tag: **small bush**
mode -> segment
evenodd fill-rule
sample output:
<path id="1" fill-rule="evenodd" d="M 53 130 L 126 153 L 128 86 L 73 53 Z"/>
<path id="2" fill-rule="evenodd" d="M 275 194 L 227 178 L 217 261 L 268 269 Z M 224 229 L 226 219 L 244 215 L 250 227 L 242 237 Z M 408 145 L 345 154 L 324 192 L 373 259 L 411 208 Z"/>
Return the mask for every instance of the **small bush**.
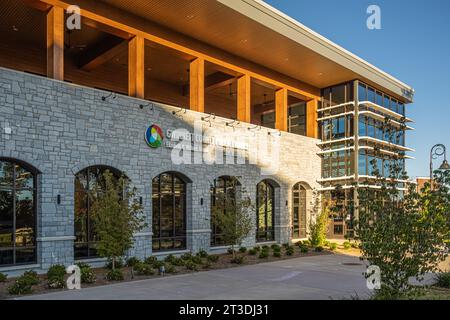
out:
<path id="1" fill-rule="evenodd" d="M 163 266 L 165 267 L 165 262 L 163 261 L 156 261 L 156 262 L 152 264 L 154 265 L 149 265 L 158 270 Z"/>
<path id="2" fill-rule="evenodd" d="M 259 246 L 257 246 L 253 248 L 255 251 L 260 252 L 261 251 L 261 247 Z"/>
<path id="3" fill-rule="evenodd" d="M 439 287 L 446 288 L 450 288 L 450 272 L 445 272 L 447 273 L 441 273 L 436 276 L 437 283 L 435 284 Z"/>
<path id="4" fill-rule="evenodd" d="M 343 244 L 343 248 L 346 250 L 350 249 L 351 247 L 351 243 L 349 241 L 345 241 Z"/>
<path id="5" fill-rule="evenodd" d="M 304 245 L 309 247 L 312 246 L 311 241 L 309 240 L 305 240 L 301 243 Z"/>
<path id="6" fill-rule="evenodd" d="M 209 255 L 207 258 L 208 261 L 212 263 L 214 263 L 218 261 L 219 260 L 219 256 L 217 255 Z"/>
<path id="7" fill-rule="evenodd" d="M 49 268 L 49 269 L 47 273 L 48 283 L 48 287 L 51 289 L 60 289 L 65 287 L 65 284 L 64 277 L 66 273 L 66 269 L 64 265 L 54 265 Z"/>
<path id="8" fill-rule="evenodd" d="M 169 255 L 165 257 L 164 261 L 167 263 L 174 264 L 174 263 L 178 258 L 173 255 L 174 254 L 169 254 Z"/>
<path id="9" fill-rule="evenodd" d="M 139 276 L 140 275 L 148 276 L 156 274 L 152 266 L 146 263 L 138 262 L 140 263 L 135 264 L 133 268 Z"/>
<path id="10" fill-rule="evenodd" d="M 9 294 L 14 295 L 20 295 L 31 294 L 33 291 L 32 286 L 30 283 L 28 278 L 24 276 L 22 276 L 15 280 L 15 281 L 12 285 L 8 287 L 8 290 Z"/>
<path id="11" fill-rule="evenodd" d="M 33 271 L 26 271 L 23 275 L 24 279 L 26 279 L 31 286 L 39 284 L 40 281 L 38 276 L 37 272 Z"/>
<path id="12" fill-rule="evenodd" d="M 254 248 L 253 248 L 249 250 L 249 254 L 254 256 L 255 255 L 257 254 L 257 250 Z"/>
<path id="13" fill-rule="evenodd" d="M 124 261 L 121 259 L 116 259 L 115 264 L 115 268 L 120 269 L 124 267 L 125 265 Z M 108 260 L 108 261 L 105 266 L 108 269 L 112 269 L 112 260 Z"/>
<path id="14" fill-rule="evenodd" d="M 285 243 L 281 246 L 286 249 L 291 246 L 290 245 L 289 243 Z"/>
<path id="15" fill-rule="evenodd" d="M 133 267 L 141 261 L 138 258 L 134 257 L 130 257 L 126 262 L 127 267 Z"/>
<path id="16" fill-rule="evenodd" d="M 294 247 L 290 246 L 291 247 L 287 247 L 286 250 L 286 255 L 291 256 L 294 254 Z"/>
<path id="17" fill-rule="evenodd" d="M 281 257 L 281 252 L 279 251 L 274 251 L 273 254 L 273 256 L 278 258 Z"/>
<path id="18" fill-rule="evenodd" d="M 337 248 L 337 244 L 335 243 L 330 243 L 329 246 L 330 250 L 335 251 Z"/>
<path id="19" fill-rule="evenodd" d="M 238 255 L 236 256 L 235 257 L 235 258 L 231 260 L 231 263 L 236 264 L 243 264 L 245 260 L 245 256 Z"/>
<path id="20" fill-rule="evenodd" d="M 202 258 L 198 256 L 193 256 L 191 260 L 192 262 L 199 265 L 203 263 Z"/>
<path id="21" fill-rule="evenodd" d="M 144 261 L 144 263 L 149 264 L 147 265 L 153 266 L 157 261 L 158 263 L 158 259 L 154 256 L 149 256 L 151 257 L 147 257 Z"/>
<path id="22" fill-rule="evenodd" d="M 265 245 L 264 244 L 261 248 L 261 250 L 267 250 L 268 251 L 269 250 L 269 246 Z"/>
<path id="23" fill-rule="evenodd" d="M 189 260 L 185 262 L 185 265 L 186 269 L 194 271 L 198 271 L 198 265 L 192 261 L 190 260 Z"/>
<path id="24" fill-rule="evenodd" d="M 167 263 L 165 272 L 169 274 L 172 274 L 177 273 L 177 270 L 175 266 L 171 264 L 168 264 Z"/>
<path id="25" fill-rule="evenodd" d="M 208 253 L 204 250 L 200 250 L 197 254 L 198 257 L 202 258 L 206 258 L 208 257 Z"/>
<path id="26" fill-rule="evenodd" d="M 4 274 L 0 272 L 0 283 L 5 282 L 7 280 L 7 276 Z"/>
<path id="27" fill-rule="evenodd" d="M 321 252 L 325 249 L 321 246 L 317 246 L 316 248 L 315 246 L 315 251 L 317 252 Z"/>
<path id="28" fill-rule="evenodd" d="M 359 249 L 359 244 L 355 242 L 352 242 L 351 245 L 352 248 Z"/>
<path id="29" fill-rule="evenodd" d="M 187 261 L 191 261 L 193 257 L 194 256 L 190 253 L 186 253 L 182 255 L 181 258 L 182 260 Z"/>
<path id="30" fill-rule="evenodd" d="M 300 252 L 303 253 L 308 253 L 309 251 L 309 250 L 308 246 L 303 245 L 301 246 L 300 247 Z"/>
<path id="31" fill-rule="evenodd" d="M 246 253 L 247 252 L 247 248 L 245 247 L 240 247 L 239 250 L 240 253 Z"/>
<path id="32" fill-rule="evenodd" d="M 106 279 L 109 281 L 120 281 L 124 280 L 124 276 L 122 270 L 117 268 L 118 269 L 112 270 L 112 269 L 108 271 L 108 272 L 106 275 Z"/>
<path id="33" fill-rule="evenodd" d="M 262 250 L 259 255 L 259 259 L 264 259 L 269 257 L 269 253 L 268 250 Z"/>
<path id="34" fill-rule="evenodd" d="M 323 243 L 323 246 L 328 247 L 330 246 L 331 242 L 327 240 Z"/>
<path id="35" fill-rule="evenodd" d="M 77 265 L 80 269 L 81 273 L 81 282 L 86 284 L 90 284 L 95 283 L 96 279 L 96 276 L 91 266 L 85 263 L 79 262 L 81 263 L 77 263 Z"/>
<path id="36" fill-rule="evenodd" d="M 273 244 L 272 246 L 271 244 L 271 249 L 275 251 L 280 251 L 281 249 L 281 247 L 277 244 Z"/>

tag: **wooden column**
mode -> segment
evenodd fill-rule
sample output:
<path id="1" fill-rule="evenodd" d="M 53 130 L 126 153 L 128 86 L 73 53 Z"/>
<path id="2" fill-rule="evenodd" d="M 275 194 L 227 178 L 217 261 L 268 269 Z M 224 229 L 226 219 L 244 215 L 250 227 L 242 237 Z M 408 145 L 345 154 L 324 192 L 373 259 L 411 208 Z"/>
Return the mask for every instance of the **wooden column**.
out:
<path id="1" fill-rule="evenodd" d="M 318 103 L 318 99 L 314 99 L 307 102 L 306 111 L 306 117 L 307 123 L 306 134 L 308 137 L 315 138 L 319 138 L 317 118 Z"/>
<path id="2" fill-rule="evenodd" d="M 237 91 L 238 95 L 237 102 L 237 120 L 242 122 L 251 123 L 251 77 L 248 75 L 244 75 L 237 79 Z"/>
<path id="3" fill-rule="evenodd" d="M 47 77 L 52 78 L 58 80 L 64 80 L 64 29 L 65 31 L 64 22 L 64 10 L 59 7 L 51 7 L 47 14 Z"/>
<path id="4" fill-rule="evenodd" d="M 128 67 L 129 83 L 128 81 L 129 96 L 131 96 L 143 99 L 145 98 L 145 76 L 144 78 L 145 70 L 145 42 L 143 36 L 138 35 L 133 38 L 129 40 L 128 50 L 129 62 Z"/>
<path id="5" fill-rule="evenodd" d="M 204 112 L 204 104 L 205 82 L 204 63 L 204 59 L 200 58 L 197 58 L 190 63 L 190 110 L 201 112 Z"/>
<path id="6" fill-rule="evenodd" d="M 285 87 L 281 89 L 277 90 L 275 96 L 275 113 L 276 119 L 275 124 L 275 128 L 281 131 L 286 131 L 288 130 L 287 126 L 288 108 L 288 91 Z"/>

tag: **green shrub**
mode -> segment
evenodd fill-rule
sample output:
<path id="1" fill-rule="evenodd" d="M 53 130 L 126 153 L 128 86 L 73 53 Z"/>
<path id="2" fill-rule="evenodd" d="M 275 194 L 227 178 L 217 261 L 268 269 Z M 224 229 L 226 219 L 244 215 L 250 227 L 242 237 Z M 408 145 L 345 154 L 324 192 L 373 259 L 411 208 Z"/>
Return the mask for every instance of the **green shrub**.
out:
<path id="1" fill-rule="evenodd" d="M 91 284 L 96 282 L 96 277 L 95 273 L 89 264 L 81 262 L 79 263 L 77 263 L 77 265 L 80 269 L 81 273 L 81 282 L 87 284 Z"/>
<path id="2" fill-rule="evenodd" d="M 203 263 L 202 258 L 198 256 L 193 256 L 191 260 L 192 262 L 199 265 Z"/>
<path id="3" fill-rule="evenodd" d="M 219 256 L 217 255 L 209 255 L 207 258 L 208 261 L 212 263 L 216 263 L 219 259 Z"/>
<path id="4" fill-rule="evenodd" d="M 156 262 L 152 264 L 154 265 L 149 265 L 158 270 L 163 266 L 165 267 L 165 262 L 163 261 L 156 261 Z"/>
<path id="5" fill-rule="evenodd" d="M 330 250 L 335 251 L 337 248 L 337 244 L 335 243 L 330 243 L 329 246 Z"/>
<path id="6" fill-rule="evenodd" d="M 153 266 L 157 261 L 158 263 L 158 259 L 154 256 L 149 256 L 151 257 L 147 257 L 144 261 L 144 263 L 149 264 L 147 265 Z"/>
<path id="7" fill-rule="evenodd" d="M 321 246 L 316 246 L 315 249 L 316 252 L 321 252 L 325 249 Z"/>
<path id="8" fill-rule="evenodd" d="M 8 290 L 9 294 L 14 295 L 20 295 L 31 294 L 33 291 L 32 286 L 30 283 L 29 278 L 25 276 L 20 276 L 22 277 L 17 278 L 14 283 L 10 286 L 9 285 Z"/>
<path id="9" fill-rule="evenodd" d="M 268 251 L 270 249 L 269 246 L 265 245 L 264 244 L 261 248 L 261 250 L 267 250 Z"/>
<path id="10" fill-rule="evenodd" d="M 249 254 L 254 256 L 255 255 L 257 254 L 257 250 L 254 248 L 253 248 L 249 250 Z"/>
<path id="11" fill-rule="evenodd" d="M 262 251 L 261 250 L 261 247 L 260 246 L 256 246 L 252 249 L 254 249 L 258 252 Z"/>
<path id="12" fill-rule="evenodd" d="M 26 271 L 23 275 L 23 276 L 28 282 L 31 286 L 39 284 L 40 280 L 38 276 L 37 272 L 33 271 Z"/>
<path id="13" fill-rule="evenodd" d="M 117 268 L 114 270 L 110 269 L 106 275 L 106 279 L 109 281 L 120 281 L 124 280 L 124 276 L 122 270 L 118 268 Z"/>
<path id="14" fill-rule="evenodd" d="M 135 264 L 133 268 L 136 272 L 138 275 L 142 275 L 147 276 L 154 275 L 155 273 L 154 269 L 153 269 L 152 265 L 146 263 L 140 262 L 136 264 Z"/>
<path id="15" fill-rule="evenodd" d="M 271 249 L 275 251 L 277 251 L 281 249 L 281 247 L 277 244 L 273 244 L 272 246 L 271 244 Z"/>
<path id="16" fill-rule="evenodd" d="M 450 288 L 450 272 L 445 272 L 447 273 L 441 273 L 436 276 L 437 283 L 435 284 L 439 287 L 446 288 Z"/>
<path id="17" fill-rule="evenodd" d="M 245 247 L 240 247 L 239 250 L 240 253 L 246 253 L 247 252 L 247 248 Z"/>
<path id="18" fill-rule="evenodd" d="M 281 257 L 281 252 L 279 251 L 274 251 L 273 254 L 273 256 L 278 258 Z"/>
<path id="19" fill-rule="evenodd" d="M 4 274 L 0 272 L 0 283 L 5 282 L 7 280 L 7 276 Z"/>
<path id="20" fill-rule="evenodd" d="M 169 255 L 165 257 L 164 261 L 167 263 L 174 264 L 174 263 L 178 258 L 173 255 L 174 254 L 169 254 Z"/>
<path id="21" fill-rule="evenodd" d="M 360 247 L 358 243 L 354 242 L 352 242 L 351 245 L 352 248 L 359 249 Z"/>
<path id="22" fill-rule="evenodd" d="M 135 257 L 130 257 L 126 262 L 127 267 L 133 267 L 138 263 L 141 261 L 137 258 Z"/>
<path id="23" fill-rule="evenodd" d="M 269 257 L 269 253 L 268 250 L 261 250 L 260 254 L 259 255 L 259 259 L 264 259 Z"/>
<path id="24" fill-rule="evenodd" d="M 243 264 L 245 260 L 245 256 L 237 255 L 236 255 L 234 259 L 231 260 L 231 263 L 236 264 Z"/>
<path id="25" fill-rule="evenodd" d="M 290 247 L 290 244 L 289 243 L 285 243 L 281 246 L 286 249 Z"/>
<path id="26" fill-rule="evenodd" d="M 273 252 L 281 252 L 281 247 L 277 246 L 279 247 L 274 247 L 273 250 Z"/>
<path id="27" fill-rule="evenodd" d="M 330 246 L 331 242 L 327 240 L 325 242 L 324 240 L 323 246 L 328 247 Z"/>
<path id="28" fill-rule="evenodd" d="M 300 244 L 302 244 L 309 247 L 312 246 L 311 241 L 309 240 L 305 240 Z"/>
<path id="29" fill-rule="evenodd" d="M 182 260 L 187 261 L 191 261 L 193 257 L 194 256 L 190 253 L 186 253 L 182 255 L 181 258 Z"/>
<path id="30" fill-rule="evenodd" d="M 192 261 L 191 260 L 187 260 L 185 263 L 185 265 L 186 269 L 194 271 L 198 271 L 198 265 Z"/>
<path id="31" fill-rule="evenodd" d="M 294 254 L 294 247 L 290 246 L 286 248 L 286 255 L 291 256 Z"/>
<path id="32" fill-rule="evenodd" d="M 204 250 L 200 250 L 197 254 L 198 257 L 202 258 L 206 258 L 208 257 L 208 253 Z"/>
<path id="33" fill-rule="evenodd" d="M 64 277 L 66 273 L 66 269 L 64 265 L 52 265 L 47 272 L 48 286 L 51 289 L 60 289 L 65 287 L 65 284 Z"/>
<path id="34" fill-rule="evenodd" d="M 308 246 L 304 245 L 303 245 L 301 246 L 300 247 L 300 252 L 303 253 L 308 253 L 309 251 L 309 250 Z"/>
<path id="35" fill-rule="evenodd" d="M 177 270 L 175 266 L 171 264 L 167 264 L 166 267 L 165 272 L 169 274 L 172 274 L 177 273 Z"/>
<path id="36" fill-rule="evenodd" d="M 343 244 L 344 249 L 347 250 L 351 248 L 351 243 L 349 241 L 345 241 Z"/>
<path id="37" fill-rule="evenodd" d="M 124 261 L 121 259 L 116 259 L 115 264 L 115 268 L 120 269 L 124 267 L 125 265 Z M 112 261 L 113 260 L 109 259 L 105 266 L 108 269 L 112 269 Z"/>

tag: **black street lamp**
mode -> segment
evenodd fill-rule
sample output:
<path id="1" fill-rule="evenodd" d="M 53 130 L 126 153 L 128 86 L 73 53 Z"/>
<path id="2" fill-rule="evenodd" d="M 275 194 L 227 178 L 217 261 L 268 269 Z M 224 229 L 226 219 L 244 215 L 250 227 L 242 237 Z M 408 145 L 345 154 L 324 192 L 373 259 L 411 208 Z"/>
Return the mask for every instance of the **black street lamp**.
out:
<path id="1" fill-rule="evenodd" d="M 438 159 L 436 158 L 443 155 L 444 156 L 444 160 L 440 167 L 439 166 L 439 170 L 449 170 L 450 166 L 446 158 L 446 149 L 445 145 L 441 144 L 435 144 L 437 145 L 433 146 L 430 152 L 430 183 L 432 188 L 433 186 L 433 182 L 432 184 L 433 178 L 433 159 Z"/>

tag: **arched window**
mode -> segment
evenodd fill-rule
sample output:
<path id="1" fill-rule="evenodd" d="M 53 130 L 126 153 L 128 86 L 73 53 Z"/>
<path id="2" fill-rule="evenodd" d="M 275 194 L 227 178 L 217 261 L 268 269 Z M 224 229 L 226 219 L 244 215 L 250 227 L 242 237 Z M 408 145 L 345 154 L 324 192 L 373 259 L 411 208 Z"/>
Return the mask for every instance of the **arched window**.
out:
<path id="1" fill-rule="evenodd" d="M 85 169 L 76 174 L 75 179 L 75 216 L 75 236 L 74 251 L 75 259 L 80 259 L 93 258 L 97 257 L 96 245 L 99 237 L 95 234 L 90 209 L 92 202 L 88 195 L 97 184 L 101 186 L 104 179 L 103 175 L 107 170 L 112 173 L 114 178 L 119 179 L 121 175 L 121 172 L 113 168 L 106 166 L 93 166 Z"/>
<path id="2" fill-rule="evenodd" d="M 153 234 L 152 243 L 153 251 L 180 250 L 186 248 L 186 183 L 180 176 L 175 173 L 163 173 L 153 179 L 152 186 L 152 226 Z"/>
<path id="3" fill-rule="evenodd" d="M 15 160 L 4 159 L 0 158 L 0 266 L 11 265 L 28 264 L 36 262 L 36 222 L 37 218 L 36 209 L 36 170 L 29 167 Z"/>
<path id="4" fill-rule="evenodd" d="M 292 236 L 294 239 L 305 238 L 306 236 L 306 189 L 301 183 L 297 183 L 293 188 L 292 193 L 293 191 L 292 225 L 293 231 Z"/>
<path id="5" fill-rule="evenodd" d="M 222 237 L 220 226 L 215 223 L 213 217 L 213 210 L 219 206 L 224 209 L 224 213 L 227 209 L 225 203 L 229 204 L 235 202 L 238 191 L 240 184 L 237 178 L 228 176 L 223 176 L 218 178 L 214 182 L 214 184 L 211 188 L 211 227 L 212 231 L 211 236 L 211 246 L 221 246 L 230 245 L 229 243 L 225 243 L 224 239 Z M 219 200 L 222 203 L 218 203 Z"/>
<path id="6" fill-rule="evenodd" d="M 272 184 L 268 181 L 264 180 L 257 185 L 257 227 L 256 238 L 257 242 L 273 241 L 275 240 L 274 229 L 274 213 L 275 209 L 274 204 L 274 188 Z"/>

